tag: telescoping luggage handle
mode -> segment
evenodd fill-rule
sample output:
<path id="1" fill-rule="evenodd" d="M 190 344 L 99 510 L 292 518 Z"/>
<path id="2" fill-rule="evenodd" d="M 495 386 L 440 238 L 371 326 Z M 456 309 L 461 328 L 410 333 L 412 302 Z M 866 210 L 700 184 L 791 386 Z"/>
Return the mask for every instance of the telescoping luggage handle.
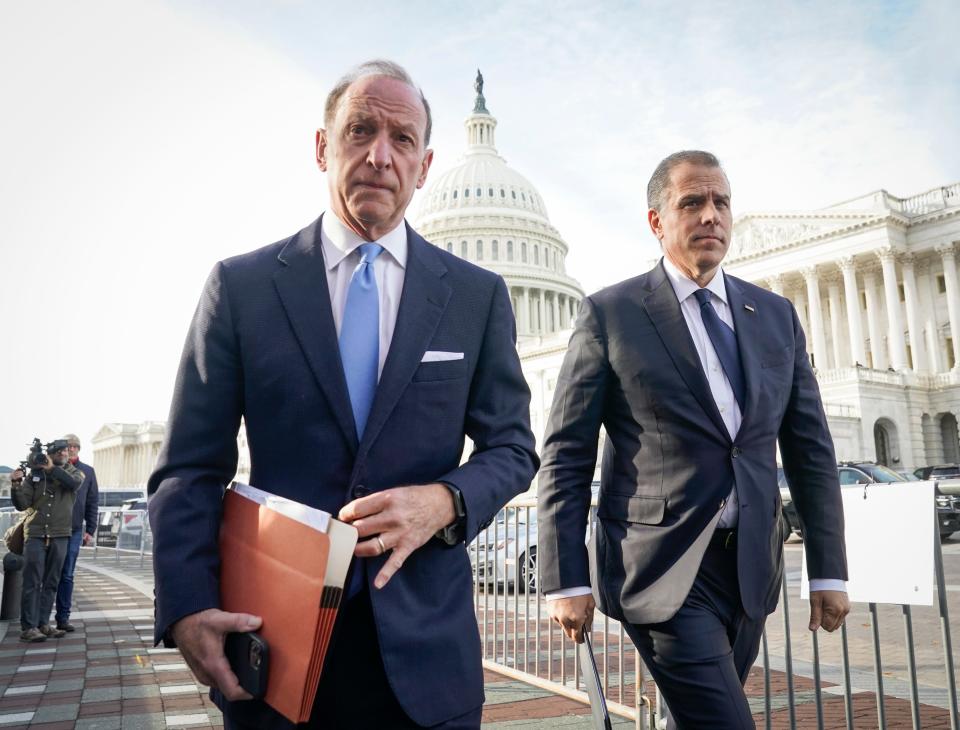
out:
<path id="1" fill-rule="evenodd" d="M 597 730 L 612 730 L 610 717 L 604 696 L 601 687 L 600 680 L 589 631 L 584 630 L 584 642 L 578 645 L 580 665 L 585 687 L 589 697 L 592 713 L 593 727 Z"/>

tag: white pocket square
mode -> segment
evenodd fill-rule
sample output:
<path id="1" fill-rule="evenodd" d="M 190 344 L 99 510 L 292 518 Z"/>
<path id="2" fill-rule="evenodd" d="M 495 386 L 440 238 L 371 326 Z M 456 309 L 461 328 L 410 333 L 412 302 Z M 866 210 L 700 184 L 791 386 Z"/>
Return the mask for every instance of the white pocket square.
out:
<path id="1" fill-rule="evenodd" d="M 426 351 L 423 356 L 421 362 L 437 362 L 461 360 L 464 359 L 464 352 Z"/>

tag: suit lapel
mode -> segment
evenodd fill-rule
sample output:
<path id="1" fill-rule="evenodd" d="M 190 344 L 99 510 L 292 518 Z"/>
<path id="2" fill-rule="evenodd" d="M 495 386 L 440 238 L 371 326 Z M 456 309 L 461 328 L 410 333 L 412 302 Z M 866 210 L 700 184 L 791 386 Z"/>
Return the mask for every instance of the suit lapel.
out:
<path id="1" fill-rule="evenodd" d="M 452 293 L 450 287 L 442 279 L 446 272 L 446 268 L 432 246 L 407 225 L 408 254 L 402 294 L 393 336 L 361 443 L 361 452 L 365 452 L 375 440 L 409 383 L 431 341 Z"/>
<path id="2" fill-rule="evenodd" d="M 757 306 L 755 300 L 745 294 L 738 280 L 725 274 L 725 285 L 735 327 L 747 392 L 741 427 L 754 414 L 758 400 L 759 383 L 761 375 L 758 354 L 761 350 L 761 344 L 759 340 Z"/>
<path id="3" fill-rule="evenodd" d="M 274 275 L 274 284 L 291 325 L 317 382 L 330 404 L 337 423 L 354 451 L 357 447 L 356 430 L 341 360 L 332 311 L 320 236 L 322 217 L 301 231 L 283 248 L 278 258 L 285 266 Z"/>
<path id="4" fill-rule="evenodd" d="M 676 368 L 692 393 L 723 436 L 729 439 L 729 434 L 715 403 L 675 292 L 661 264 L 651 271 L 648 280 L 648 285 L 653 291 L 642 300 L 647 312 Z"/>

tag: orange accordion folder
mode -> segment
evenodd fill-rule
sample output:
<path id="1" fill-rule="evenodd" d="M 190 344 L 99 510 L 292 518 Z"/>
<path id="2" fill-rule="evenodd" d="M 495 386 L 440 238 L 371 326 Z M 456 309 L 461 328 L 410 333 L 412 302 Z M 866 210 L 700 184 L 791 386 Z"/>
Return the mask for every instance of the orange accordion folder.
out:
<path id="1" fill-rule="evenodd" d="M 220 592 L 222 610 L 259 615 L 263 620 L 259 633 L 268 644 L 270 656 L 265 702 L 293 723 L 304 722 L 309 719 L 350 563 L 357 540 L 357 529 L 334 519 L 330 514 L 240 483 L 235 483 L 225 493 L 219 545 L 221 558 Z"/>

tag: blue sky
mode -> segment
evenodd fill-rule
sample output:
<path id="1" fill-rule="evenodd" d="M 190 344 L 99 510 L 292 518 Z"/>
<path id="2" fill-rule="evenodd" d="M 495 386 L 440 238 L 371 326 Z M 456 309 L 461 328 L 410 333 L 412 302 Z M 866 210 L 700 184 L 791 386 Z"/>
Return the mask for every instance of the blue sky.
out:
<path id="1" fill-rule="evenodd" d="M 883 188 L 901 197 L 960 180 L 960 60 L 955 41 L 960 5 L 949 0 L 911 3 L 848 2 L 447 2 L 161 2 L 157 0 L 104 0 L 85 4 L 41 1 L 4 4 L 0 10 L 0 99 L 0 263 L 8 284 L 0 290 L 0 327 L 19 354 L 0 363 L 4 408 L 17 417 L 0 419 L 0 463 L 14 462 L 32 435 L 47 439 L 70 429 L 88 440 L 103 422 L 165 418 L 183 337 L 205 276 L 216 260 L 287 236 L 314 218 L 326 206 L 326 187 L 311 158 L 326 90 L 350 65 L 374 56 L 388 56 L 407 66 L 431 100 L 435 115 L 433 176 L 456 163 L 464 144 L 463 119 L 472 107 L 475 68 L 484 71 L 488 107 L 498 119 L 497 144 L 504 158 L 538 187 L 554 222 L 571 247 L 567 268 L 590 291 L 642 269 L 658 249 L 645 224 L 645 182 L 659 158 L 681 147 L 709 148 L 723 160 L 732 181 L 734 212 L 816 208 Z M 30 356 L 56 343 L 57 356 Z M 34 274 L 40 263 L 43 282 L 37 294 Z"/>

